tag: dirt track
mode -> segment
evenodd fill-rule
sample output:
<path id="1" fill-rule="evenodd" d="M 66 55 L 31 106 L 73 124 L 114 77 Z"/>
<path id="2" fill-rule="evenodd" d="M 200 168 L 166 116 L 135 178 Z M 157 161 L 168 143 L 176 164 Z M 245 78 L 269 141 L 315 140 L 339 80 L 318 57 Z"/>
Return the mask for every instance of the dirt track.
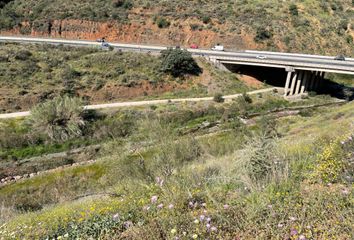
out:
<path id="1" fill-rule="evenodd" d="M 201 98 L 183 98 L 173 99 L 151 100 L 144 101 L 124 102 L 120 102 L 103 104 L 93 105 L 88 105 L 83 108 L 87 109 L 99 109 L 112 108 L 140 106 L 148 105 L 163 104 L 173 103 L 186 102 L 212 101 L 214 97 L 203 97 Z M 30 115 L 30 111 L 25 111 L 27 112 L 17 112 L 4 114 L 0 114 L 0 119 L 8 119 L 12 118 L 25 117 Z M 276 90 L 282 90 L 282 88 L 278 88 L 274 87 L 275 88 L 270 88 L 252 91 L 247 93 L 247 94 L 251 95 L 261 93 L 270 92 Z M 236 98 L 242 95 L 240 92 L 239 94 L 229 95 L 227 95 L 223 97 L 226 101 L 229 100 Z"/>

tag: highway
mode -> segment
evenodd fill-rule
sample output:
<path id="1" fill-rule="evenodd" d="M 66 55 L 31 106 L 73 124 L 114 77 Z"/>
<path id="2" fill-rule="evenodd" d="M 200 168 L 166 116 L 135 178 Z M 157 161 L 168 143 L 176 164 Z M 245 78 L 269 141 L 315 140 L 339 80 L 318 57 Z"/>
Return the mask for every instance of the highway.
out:
<path id="1" fill-rule="evenodd" d="M 209 59 L 218 61 L 225 64 L 234 64 L 260 66 L 283 68 L 292 68 L 300 70 L 331 72 L 354 75 L 354 58 L 346 58 L 346 61 L 333 60 L 336 57 L 326 56 L 286 53 L 276 52 L 254 51 L 249 50 L 241 51 L 214 51 L 206 49 L 186 49 L 194 55 L 208 57 Z M 41 44 L 61 44 L 75 46 L 97 47 L 101 47 L 101 43 L 95 41 L 77 40 L 42 38 L 36 38 L 20 36 L 0 36 L 0 42 L 38 43 Z M 160 46 L 113 43 L 109 43 L 110 46 L 123 51 L 132 51 L 158 53 L 163 50 L 164 50 L 168 47 Z"/>

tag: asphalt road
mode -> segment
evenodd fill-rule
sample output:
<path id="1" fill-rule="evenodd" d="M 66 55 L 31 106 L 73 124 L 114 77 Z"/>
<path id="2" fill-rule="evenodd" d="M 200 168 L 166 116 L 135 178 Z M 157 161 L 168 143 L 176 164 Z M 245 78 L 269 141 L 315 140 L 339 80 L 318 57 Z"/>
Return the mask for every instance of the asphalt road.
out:
<path id="1" fill-rule="evenodd" d="M 121 102 L 111 103 L 92 105 L 88 105 L 83 108 L 85 109 L 102 109 L 115 108 L 126 107 L 143 106 L 150 105 L 167 104 L 171 103 L 190 102 L 213 101 L 213 97 L 201 97 L 199 98 L 185 98 L 171 99 L 151 100 L 143 101 Z M 0 119 L 6 119 L 22 117 L 26 117 L 30 115 L 30 111 L 23 112 L 18 112 L 12 113 L 0 114 Z M 282 88 L 273 87 L 275 88 L 271 88 L 256 90 L 247 93 L 250 95 L 269 92 L 276 90 L 281 91 Z M 232 95 L 227 95 L 223 97 L 225 101 L 229 101 L 236 98 L 241 96 L 243 94 L 236 94 Z"/>
<path id="2" fill-rule="evenodd" d="M 246 51 L 214 51 L 206 49 L 186 49 L 194 55 L 204 56 L 216 59 L 226 63 L 240 63 L 258 66 L 284 67 L 288 66 L 305 70 L 315 70 L 331 72 L 335 72 L 349 74 L 354 74 L 354 58 L 346 58 L 346 61 L 334 60 L 335 56 L 326 56 L 314 55 L 298 54 L 256 51 L 244 50 Z M 76 46 L 101 47 L 101 43 L 93 41 L 77 40 L 42 38 L 36 38 L 20 36 L 19 37 L 11 36 L 0 36 L 0 41 L 5 42 L 35 43 L 50 44 L 62 44 Z M 130 44 L 110 43 L 108 44 L 116 49 L 127 51 L 132 51 L 158 53 L 168 47 L 160 46 L 142 45 Z"/>

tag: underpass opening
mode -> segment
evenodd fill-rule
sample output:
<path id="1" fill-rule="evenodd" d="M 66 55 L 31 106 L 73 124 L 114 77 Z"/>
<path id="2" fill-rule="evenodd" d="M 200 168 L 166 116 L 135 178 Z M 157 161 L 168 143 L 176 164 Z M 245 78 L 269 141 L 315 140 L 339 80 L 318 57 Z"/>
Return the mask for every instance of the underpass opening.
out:
<path id="1" fill-rule="evenodd" d="M 223 64 L 228 70 L 232 72 L 240 75 L 240 77 L 245 76 L 251 77 L 263 83 L 277 87 L 284 87 L 287 75 L 287 73 L 284 68 L 267 67 L 261 66 L 240 65 L 223 63 Z"/>

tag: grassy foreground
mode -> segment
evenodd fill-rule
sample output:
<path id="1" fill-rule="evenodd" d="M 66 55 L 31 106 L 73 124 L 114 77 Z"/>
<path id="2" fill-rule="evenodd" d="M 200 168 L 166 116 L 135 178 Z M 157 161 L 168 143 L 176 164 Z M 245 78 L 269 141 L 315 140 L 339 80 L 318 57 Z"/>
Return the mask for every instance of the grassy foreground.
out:
<path id="1" fill-rule="evenodd" d="M 354 202 L 353 197 L 353 165 L 352 154 L 354 147 L 352 123 L 354 119 L 352 102 L 340 107 L 328 107 L 276 120 L 268 116 L 256 119 L 256 123 L 246 126 L 236 119 L 240 112 L 244 116 L 269 104 L 269 98 L 275 97 L 255 96 L 251 101 L 244 98 L 230 104 L 208 104 L 204 115 L 196 114 L 201 105 L 162 106 L 146 111 L 137 118 L 135 130 L 125 138 L 117 138 L 106 143 L 102 155 L 95 164 L 60 170 L 51 175 L 43 175 L 0 188 L 1 204 L 0 236 L 5 239 L 204 239 L 353 239 Z M 208 129 L 199 128 L 192 135 L 189 130 L 206 122 L 210 122 L 222 120 L 216 132 L 209 133 Z"/>

